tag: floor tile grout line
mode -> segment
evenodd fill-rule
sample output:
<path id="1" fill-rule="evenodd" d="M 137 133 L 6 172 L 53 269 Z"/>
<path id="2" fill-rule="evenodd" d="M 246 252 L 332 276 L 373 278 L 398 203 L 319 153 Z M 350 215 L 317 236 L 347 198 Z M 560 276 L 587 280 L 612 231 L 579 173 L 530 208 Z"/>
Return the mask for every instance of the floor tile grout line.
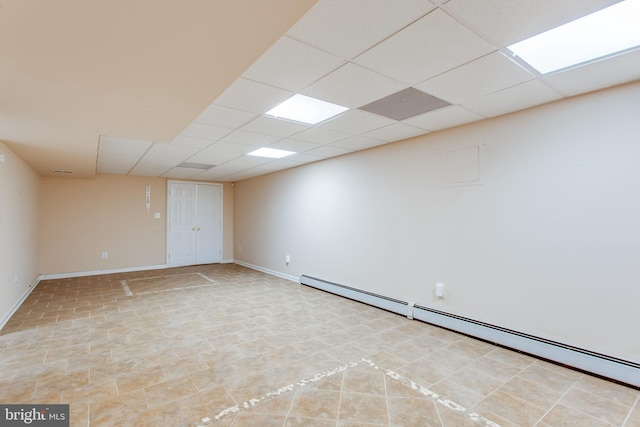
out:
<path id="1" fill-rule="evenodd" d="M 637 397 L 636 395 L 636 400 L 632 403 L 630 408 L 621 426 L 625 426 L 628 421 L 631 420 L 631 415 L 633 412 L 637 404 L 640 408 L 640 393 L 638 393 Z"/>
<path id="2" fill-rule="evenodd" d="M 325 378 L 330 377 L 339 373 L 343 373 L 348 369 L 365 364 L 394 380 L 395 380 L 439 404 L 455 411 L 461 413 L 474 422 L 481 422 L 488 427 L 500 427 L 500 425 L 450 400 L 446 399 L 426 388 L 419 385 L 413 381 L 406 378 L 393 371 L 385 369 L 366 358 L 360 360 L 342 365 L 332 370 L 319 372 L 313 377 L 286 385 L 264 395 L 224 409 L 212 417 L 207 416 L 200 419 L 204 425 L 217 421 L 231 414 L 236 414 L 244 410 L 250 409 L 260 403 L 274 399 L 284 393 L 295 390 Z M 342 399 L 342 389 L 341 387 L 340 400 Z M 344 376 L 341 383 L 344 387 Z M 338 416 L 339 418 L 340 403 L 338 409 Z"/>
<path id="3" fill-rule="evenodd" d="M 443 398 L 438 394 L 404 377 L 393 371 L 385 369 L 377 365 L 373 362 L 367 359 L 362 359 L 373 368 L 382 372 L 391 378 L 398 381 L 402 384 L 408 386 L 412 389 L 440 404 L 453 410 L 463 414 L 468 418 L 474 421 L 482 422 L 488 427 L 500 427 L 500 425 L 474 412 L 471 412 L 466 408 L 450 400 Z"/>

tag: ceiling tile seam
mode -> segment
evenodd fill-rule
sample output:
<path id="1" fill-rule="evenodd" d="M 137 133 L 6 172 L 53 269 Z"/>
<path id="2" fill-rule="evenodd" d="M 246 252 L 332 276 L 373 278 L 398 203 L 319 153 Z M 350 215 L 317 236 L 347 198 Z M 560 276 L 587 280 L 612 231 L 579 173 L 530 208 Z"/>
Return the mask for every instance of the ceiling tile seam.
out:
<path id="1" fill-rule="evenodd" d="M 150 151 L 154 146 L 155 146 L 156 142 L 152 142 L 149 146 L 135 163 L 128 171 L 126 174 L 129 175 L 141 161 Z"/>
<path id="2" fill-rule="evenodd" d="M 303 41 L 293 36 L 288 32 L 284 35 L 296 41 L 306 45 L 322 51 L 328 54 L 339 57 L 348 62 L 353 62 L 354 59 L 362 55 L 390 38 L 394 36 L 415 23 L 426 16 L 435 11 L 440 6 L 434 5 L 435 7 L 427 12 L 418 16 L 418 17 L 386 36 L 374 44 L 369 46 L 362 51 L 349 57 L 342 56 L 337 54 L 333 52 L 328 51 L 323 48 L 319 47 L 308 42 Z"/>
<path id="3" fill-rule="evenodd" d="M 453 19 L 480 38 L 495 48 L 513 62 L 533 75 L 537 78 L 541 78 L 542 74 L 532 67 L 527 63 L 519 58 L 510 51 L 507 46 L 500 43 L 485 34 L 463 18 L 450 9 L 444 2 L 440 7 L 446 14 Z"/>

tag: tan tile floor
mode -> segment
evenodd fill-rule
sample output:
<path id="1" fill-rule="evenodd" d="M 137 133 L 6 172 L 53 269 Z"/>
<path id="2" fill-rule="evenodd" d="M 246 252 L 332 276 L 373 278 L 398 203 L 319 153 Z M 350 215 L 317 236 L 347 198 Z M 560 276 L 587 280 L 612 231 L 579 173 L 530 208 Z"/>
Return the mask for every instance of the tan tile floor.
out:
<path id="1" fill-rule="evenodd" d="M 233 264 L 226 264 L 42 281 L 0 333 L 0 403 L 70 403 L 71 426 L 334 426 L 611 426 L 640 427 L 639 391 L 364 305 Z"/>

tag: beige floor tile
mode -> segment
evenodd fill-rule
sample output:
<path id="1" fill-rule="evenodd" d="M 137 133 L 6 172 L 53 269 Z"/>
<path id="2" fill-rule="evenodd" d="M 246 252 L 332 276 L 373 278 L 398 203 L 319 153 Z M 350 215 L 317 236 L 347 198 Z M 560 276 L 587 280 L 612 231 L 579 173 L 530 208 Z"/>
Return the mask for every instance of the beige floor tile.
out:
<path id="1" fill-rule="evenodd" d="M 388 400 L 390 424 L 399 427 L 426 426 L 440 426 L 441 424 L 436 405 L 432 400 L 413 398 L 393 397 L 389 397 Z"/>
<path id="2" fill-rule="evenodd" d="M 190 377 L 187 376 L 170 380 L 154 385 L 145 388 L 144 390 L 149 408 L 155 408 L 164 404 L 196 394 L 198 391 Z"/>
<path id="3" fill-rule="evenodd" d="M 386 400 L 385 396 L 356 393 L 349 393 L 343 392 L 341 396 L 338 420 L 346 422 L 355 422 L 372 423 L 381 422 L 387 425 L 388 421 L 388 412 Z"/>
<path id="4" fill-rule="evenodd" d="M 336 391 L 322 390 L 315 388 L 310 388 L 306 387 L 299 390 L 294 397 L 289 410 L 289 415 L 294 417 L 335 420 L 337 418 L 340 399 L 340 392 Z"/>
<path id="5" fill-rule="evenodd" d="M 500 388 L 500 390 L 505 392 L 520 399 L 528 401 L 546 410 L 550 409 L 563 395 L 563 392 L 553 388 L 549 388 L 536 382 L 532 382 L 519 377 L 515 377 Z"/>
<path id="6" fill-rule="evenodd" d="M 475 412 L 504 427 L 527 425 L 543 415 L 545 419 L 537 427 L 547 427 L 578 420 L 586 425 L 604 425 L 598 418 L 632 427 L 640 423 L 638 391 L 445 330 L 233 264 L 221 264 L 42 281 L 0 332 L 0 401 L 12 403 L 37 401 L 71 404 L 71 426 L 197 425 L 231 408 L 221 419 L 206 426 L 382 426 L 403 425 L 486 426 L 472 416 Z M 138 285 L 134 296 L 126 295 L 121 280 Z M 201 274 L 214 279 L 215 285 L 204 284 Z M 458 411 L 443 405 L 444 400 L 457 407 Z"/>
<path id="7" fill-rule="evenodd" d="M 573 409 L 578 410 L 602 421 L 616 425 L 621 425 L 624 421 L 631 408 L 631 407 L 584 391 L 573 388 L 560 400 L 560 404 Z"/>
<path id="8" fill-rule="evenodd" d="M 532 426 L 545 415 L 545 410 L 526 401 L 517 398 L 501 391 L 497 391 L 484 399 L 472 409 L 486 418 L 491 419 L 492 414 L 498 414 L 503 418 L 517 424 L 528 426 Z"/>
<path id="9" fill-rule="evenodd" d="M 573 427 L 577 426 L 584 427 L 609 427 L 612 425 L 592 417 L 582 412 L 574 410 L 562 405 L 556 405 L 545 416 L 542 421 L 544 423 L 556 427 Z"/>

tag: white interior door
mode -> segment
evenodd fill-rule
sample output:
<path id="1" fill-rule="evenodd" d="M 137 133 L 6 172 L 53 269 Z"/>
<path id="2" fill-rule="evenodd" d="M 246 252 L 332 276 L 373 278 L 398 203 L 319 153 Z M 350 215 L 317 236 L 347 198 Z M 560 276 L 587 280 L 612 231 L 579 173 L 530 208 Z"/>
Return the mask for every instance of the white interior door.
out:
<path id="1" fill-rule="evenodd" d="M 199 184 L 187 182 L 175 182 L 169 181 L 168 208 L 168 265 L 173 266 L 182 266 L 218 262 L 222 261 L 222 186 L 218 184 Z"/>
<path id="2" fill-rule="evenodd" d="M 222 187 L 219 185 L 205 185 L 197 184 L 197 202 L 196 257 L 195 264 L 201 264 L 219 262 L 222 260 L 222 240 L 221 236 L 222 212 L 221 206 L 222 194 Z"/>

